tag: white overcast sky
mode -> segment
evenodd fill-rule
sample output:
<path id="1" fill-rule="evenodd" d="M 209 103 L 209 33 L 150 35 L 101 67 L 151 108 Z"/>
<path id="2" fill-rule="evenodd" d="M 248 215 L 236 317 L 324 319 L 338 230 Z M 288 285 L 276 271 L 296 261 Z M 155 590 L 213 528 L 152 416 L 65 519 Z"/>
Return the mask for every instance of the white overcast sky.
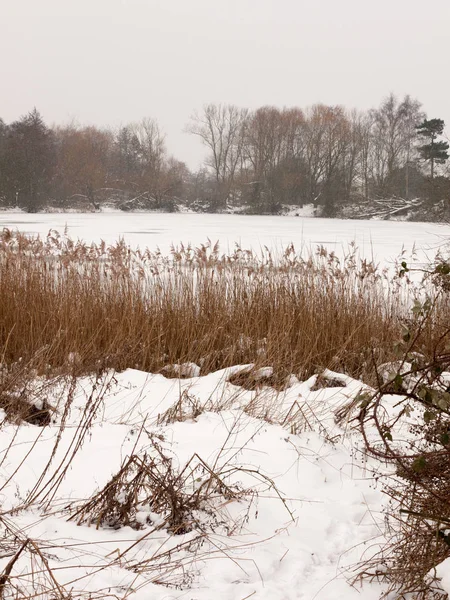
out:
<path id="1" fill-rule="evenodd" d="M 8 123 L 36 106 L 48 123 L 63 123 L 75 118 L 79 123 L 117 126 L 147 116 L 156 118 L 166 133 L 168 150 L 193 168 L 199 165 L 203 153 L 198 141 L 182 131 L 193 111 L 208 102 L 232 103 L 252 108 L 264 105 L 305 107 L 316 102 L 366 109 L 376 105 L 391 91 L 401 96 L 407 92 L 420 100 L 429 117 L 442 117 L 450 127 L 450 0 L 265 0 L 0 0 L 0 116 Z"/>

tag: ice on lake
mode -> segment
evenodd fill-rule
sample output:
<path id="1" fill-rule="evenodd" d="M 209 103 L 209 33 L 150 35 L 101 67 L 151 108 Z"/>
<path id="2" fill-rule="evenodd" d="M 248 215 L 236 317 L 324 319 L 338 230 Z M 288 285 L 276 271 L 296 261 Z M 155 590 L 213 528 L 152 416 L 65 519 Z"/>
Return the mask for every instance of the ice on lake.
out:
<path id="1" fill-rule="evenodd" d="M 158 247 L 164 253 L 168 253 L 172 244 L 187 243 L 197 246 L 206 242 L 208 238 L 214 243 L 219 241 L 222 252 L 232 251 L 236 243 L 247 249 L 259 250 L 265 246 L 275 252 L 280 251 L 291 243 L 299 250 L 313 248 L 322 245 L 340 254 L 349 248 L 349 242 L 355 242 L 362 256 L 389 264 L 393 262 L 405 248 L 407 257 L 415 247 L 420 261 L 434 256 L 437 248 L 450 238 L 450 226 L 432 223 L 417 223 L 398 221 L 354 220 L 269 216 L 248 216 L 221 214 L 131 213 L 56 213 L 28 214 L 21 212 L 0 212 L 0 226 L 19 230 L 25 233 L 46 235 L 51 228 L 63 232 L 66 226 L 70 237 L 88 242 L 103 240 L 111 244 L 122 238 L 131 246 L 154 250 Z"/>

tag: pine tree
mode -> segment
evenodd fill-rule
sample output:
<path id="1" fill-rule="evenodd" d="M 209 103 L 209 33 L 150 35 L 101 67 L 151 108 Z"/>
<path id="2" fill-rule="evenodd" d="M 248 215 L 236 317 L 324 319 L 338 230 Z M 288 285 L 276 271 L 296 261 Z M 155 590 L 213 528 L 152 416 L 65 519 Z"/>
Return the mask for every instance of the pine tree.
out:
<path id="1" fill-rule="evenodd" d="M 416 127 L 418 135 L 430 141 L 428 143 L 423 145 L 418 148 L 420 154 L 423 159 L 430 162 L 431 168 L 431 179 L 434 179 L 435 164 L 444 164 L 449 157 L 448 148 L 449 150 L 449 143 L 437 140 L 438 137 L 442 135 L 445 123 L 442 119 L 425 119 L 421 124 Z"/>
<path id="2" fill-rule="evenodd" d="M 49 187 L 53 173 L 55 154 L 53 135 L 51 131 L 45 124 L 41 116 L 34 108 L 31 112 L 9 126 L 7 135 L 6 150 L 8 159 L 7 168 L 8 191 L 11 199 L 15 199 L 17 203 L 28 211 L 33 212 L 37 210 L 42 202 L 48 199 Z"/>

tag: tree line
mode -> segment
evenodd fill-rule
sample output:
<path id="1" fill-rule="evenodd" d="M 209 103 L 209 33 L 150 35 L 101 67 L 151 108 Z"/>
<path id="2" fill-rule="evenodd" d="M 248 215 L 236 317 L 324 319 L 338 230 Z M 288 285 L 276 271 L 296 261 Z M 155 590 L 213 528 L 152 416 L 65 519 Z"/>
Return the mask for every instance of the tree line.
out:
<path id="1" fill-rule="evenodd" d="M 344 207 L 370 205 L 378 199 L 400 198 L 407 202 L 420 197 L 430 205 L 450 199 L 450 180 L 446 167 L 449 145 L 443 138 L 444 122 L 438 118 L 427 119 L 418 101 L 408 96 L 400 99 L 391 93 L 378 107 L 368 111 L 348 110 L 341 106 L 315 105 L 304 110 L 298 107 L 282 109 L 270 106 L 250 110 L 232 105 L 208 104 L 193 115 L 185 131 L 200 138 L 207 151 L 204 166 L 196 172 L 190 171 L 185 164 L 168 154 L 163 133 L 156 120 L 149 118 L 114 129 L 74 125 L 49 127 L 36 109 L 13 123 L 6 124 L 0 118 L 0 203 L 5 206 L 19 206 L 31 212 L 50 206 L 61 209 L 90 207 L 97 210 L 106 201 L 124 210 L 145 209 L 173 210 L 181 203 L 198 210 L 218 211 L 237 206 L 254 213 L 278 213 L 283 205 L 301 206 L 313 203 L 326 215 L 340 214 Z"/>

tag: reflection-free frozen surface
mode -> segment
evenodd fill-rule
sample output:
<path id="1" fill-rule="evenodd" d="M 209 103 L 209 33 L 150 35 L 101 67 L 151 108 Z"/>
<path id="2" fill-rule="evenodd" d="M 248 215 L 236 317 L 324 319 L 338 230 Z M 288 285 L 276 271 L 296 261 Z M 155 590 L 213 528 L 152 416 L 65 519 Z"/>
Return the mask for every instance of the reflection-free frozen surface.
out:
<path id="1" fill-rule="evenodd" d="M 390 263 L 399 255 L 404 246 L 408 254 L 415 245 L 421 259 L 426 255 L 433 257 L 437 247 L 450 238 L 450 229 L 449 225 L 387 221 L 371 221 L 264 216 L 252 216 L 205 214 L 126 213 L 80 213 L 30 214 L 7 212 L 0 214 L 0 226 L 19 230 L 28 233 L 46 235 L 51 228 L 62 232 L 66 226 L 71 237 L 89 242 L 103 240 L 110 244 L 122 237 L 133 247 L 156 249 L 157 246 L 166 254 L 172 244 L 191 243 L 195 246 L 206 242 L 208 238 L 213 242 L 219 241 L 222 252 L 232 250 L 237 242 L 244 248 L 251 248 L 256 251 L 265 246 L 275 251 L 280 250 L 292 242 L 297 249 L 313 247 L 322 245 L 339 253 L 352 241 L 356 243 L 362 255 L 368 258 L 374 257 L 381 262 Z"/>

